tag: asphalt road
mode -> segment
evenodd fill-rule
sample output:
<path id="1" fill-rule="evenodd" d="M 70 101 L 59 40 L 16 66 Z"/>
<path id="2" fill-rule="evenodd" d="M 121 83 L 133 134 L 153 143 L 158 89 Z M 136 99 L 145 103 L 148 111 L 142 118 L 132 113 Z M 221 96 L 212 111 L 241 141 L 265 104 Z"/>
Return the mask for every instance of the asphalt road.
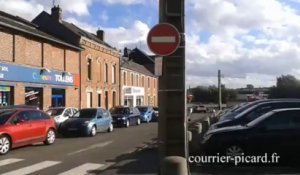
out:
<path id="1" fill-rule="evenodd" d="M 34 145 L 12 150 L 9 154 L 0 157 L 0 175 L 23 175 L 27 174 L 36 175 L 83 175 L 88 173 L 91 174 L 107 174 L 111 175 L 116 174 L 136 174 L 147 173 L 156 174 L 157 165 L 155 159 L 159 157 L 155 154 L 156 150 L 151 150 L 151 145 L 156 143 L 158 123 L 151 123 L 149 124 L 143 124 L 139 126 L 133 126 L 129 128 L 117 128 L 111 133 L 99 133 L 94 137 L 82 137 L 58 138 L 54 144 L 49 146 L 45 146 L 41 144 Z M 137 168 L 134 166 L 140 166 Z M 151 164 L 150 166 L 146 164 Z"/>

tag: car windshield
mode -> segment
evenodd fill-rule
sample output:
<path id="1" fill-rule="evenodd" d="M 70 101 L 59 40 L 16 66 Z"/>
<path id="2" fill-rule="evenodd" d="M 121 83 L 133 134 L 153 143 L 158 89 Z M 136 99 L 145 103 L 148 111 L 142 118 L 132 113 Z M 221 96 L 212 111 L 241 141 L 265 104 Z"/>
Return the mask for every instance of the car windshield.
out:
<path id="1" fill-rule="evenodd" d="M 138 107 L 138 110 L 141 112 L 145 112 L 149 109 L 146 107 Z"/>
<path id="2" fill-rule="evenodd" d="M 111 114 L 128 114 L 129 112 L 129 108 L 113 108 L 110 110 Z"/>
<path id="3" fill-rule="evenodd" d="M 3 110 L 5 111 L 0 111 L 0 125 L 1 125 L 5 124 L 10 117 L 15 111 L 16 110 Z"/>
<path id="4" fill-rule="evenodd" d="M 80 110 L 73 116 L 76 118 L 94 118 L 96 116 L 97 112 L 97 110 L 93 109 L 88 109 L 86 110 Z"/>
<path id="5" fill-rule="evenodd" d="M 62 108 L 58 109 L 50 109 L 47 111 L 46 112 L 48 115 L 53 116 L 61 115 L 63 113 L 64 109 L 65 108 Z"/>

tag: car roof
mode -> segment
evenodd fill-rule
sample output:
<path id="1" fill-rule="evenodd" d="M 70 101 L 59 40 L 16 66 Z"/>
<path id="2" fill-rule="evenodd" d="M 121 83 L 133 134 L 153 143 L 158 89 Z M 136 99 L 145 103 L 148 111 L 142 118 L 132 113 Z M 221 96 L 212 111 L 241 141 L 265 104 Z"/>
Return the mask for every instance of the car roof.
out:
<path id="1" fill-rule="evenodd" d="M 300 112 L 300 108 L 283 108 L 279 109 L 272 110 L 273 112 L 277 112 L 290 111 L 294 111 L 299 110 Z"/>

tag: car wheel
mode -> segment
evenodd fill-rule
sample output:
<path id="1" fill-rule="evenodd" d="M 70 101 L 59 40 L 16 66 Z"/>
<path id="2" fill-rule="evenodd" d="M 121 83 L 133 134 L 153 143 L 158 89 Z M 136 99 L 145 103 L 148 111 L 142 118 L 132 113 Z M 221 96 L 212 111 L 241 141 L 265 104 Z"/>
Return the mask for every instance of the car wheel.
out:
<path id="1" fill-rule="evenodd" d="M 140 125 L 141 123 L 141 121 L 139 117 L 137 120 L 137 125 Z"/>
<path id="2" fill-rule="evenodd" d="M 126 127 L 127 129 L 130 125 L 130 124 L 129 120 L 126 120 L 125 128 Z"/>
<path id="3" fill-rule="evenodd" d="M 112 132 L 114 128 L 112 123 L 111 123 L 108 129 L 108 132 Z"/>
<path id="4" fill-rule="evenodd" d="M 96 132 L 96 127 L 94 126 L 92 126 L 90 133 L 91 138 L 92 137 L 96 135 L 97 131 Z"/>
<path id="5" fill-rule="evenodd" d="M 8 136 L 0 136 L 0 155 L 4 155 L 8 153 L 11 147 L 11 142 Z"/>
<path id="6" fill-rule="evenodd" d="M 49 129 L 46 136 L 46 141 L 45 139 L 44 144 L 49 145 L 53 144 L 55 140 L 56 136 L 55 131 L 53 129 Z"/>
<path id="7" fill-rule="evenodd" d="M 229 145 L 231 146 L 227 146 L 225 150 L 225 152 L 226 156 L 233 157 L 237 156 L 241 156 L 244 155 L 244 151 L 243 148 L 237 145 Z"/>

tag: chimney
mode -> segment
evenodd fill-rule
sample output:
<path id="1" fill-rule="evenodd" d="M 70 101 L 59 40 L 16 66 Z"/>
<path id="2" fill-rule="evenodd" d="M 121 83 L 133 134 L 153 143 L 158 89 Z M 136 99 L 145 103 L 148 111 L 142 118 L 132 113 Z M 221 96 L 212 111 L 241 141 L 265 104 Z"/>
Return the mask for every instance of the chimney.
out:
<path id="1" fill-rule="evenodd" d="M 104 41 L 104 31 L 102 30 L 97 30 L 97 37 L 102 41 Z"/>
<path id="2" fill-rule="evenodd" d="M 62 9 L 58 6 L 60 5 L 56 6 L 52 6 L 54 7 L 51 9 L 51 17 L 57 21 L 61 23 L 62 21 Z"/>

